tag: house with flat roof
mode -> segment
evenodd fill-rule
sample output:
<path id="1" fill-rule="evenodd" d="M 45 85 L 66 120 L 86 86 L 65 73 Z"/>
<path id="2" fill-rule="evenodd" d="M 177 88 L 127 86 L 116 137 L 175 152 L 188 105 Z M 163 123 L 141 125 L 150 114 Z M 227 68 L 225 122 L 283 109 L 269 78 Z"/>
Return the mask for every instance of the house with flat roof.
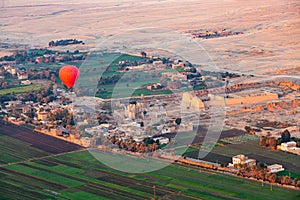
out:
<path id="1" fill-rule="evenodd" d="M 240 155 L 233 156 L 232 159 L 232 163 L 229 164 L 230 167 L 233 167 L 237 165 L 241 165 L 252 166 L 256 165 L 256 160 L 254 159 L 250 159 L 246 156 L 242 154 L 238 154 Z"/>
<path id="2" fill-rule="evenodd" d="M 270 173 L 276 173 L 282 171 L 284 171 L 284 169 L 282 165 L 276 164 L 272 164 L 274 165 L 270 165 L 267 167 L 267 171 Z"/>
<path id="3" fill-rule="evenodd" d="M 293 141 L 290 142 L 282 143 L 281 144 L 280 149 L 283 151 L 289 151 L 289 148 L 296 147 L 297 143 Z"/>

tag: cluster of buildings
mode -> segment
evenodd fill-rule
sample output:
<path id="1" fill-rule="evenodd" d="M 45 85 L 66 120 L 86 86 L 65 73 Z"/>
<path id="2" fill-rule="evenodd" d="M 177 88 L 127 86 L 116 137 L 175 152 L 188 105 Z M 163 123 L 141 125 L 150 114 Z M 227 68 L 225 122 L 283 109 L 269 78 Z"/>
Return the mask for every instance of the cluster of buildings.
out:
<path id="1" fill-rule="evenodd" d="M 255 135 L 260 136 L 265 136 L 270 135 L 275 138 L 277 139 L 281 138 L 281 133 L 285 131 L 286 130 L 290 132 L 291 137 L 299 138 L 300 136 L 299 127 L 297 126 L 290 126 L 282 128 L 274 127 L 264 126 L 266 127 L 261 127 L 253 126 L 253 129 L 258 129 L 261 131 L 259 132 L 254 132 Z"/>
<path id="2" fill-rule="evenodd" d="M 49 114 L 50 112 L 54 112 L 60 109 L 70 108 L 68 107 L 70 106 L 55 106 L 61 104 L 57 104 L 49 103 L 50 104 L 42 103 L 35 103 L 31 101 L 24 102 L 20 101 L 8 101 L 1 110 L 1 112 L 5 114 L 5 116 L 11 116 L 7 119 L 13 122 L 25 123 L 25 119 L 30 119 L 31 123 L 36 124 L 46 124 L 49 119 Z"/>
<path id="3" fill-rule="evenodd" d="M 249 158 L 246 156 L 242 154 L 240 154 L 232 157 L 232 163 L 229 163 L 228 167 L 235 168 L 239 166 L 244 166 L 249 167 L 256 166 L 256 160 L 254 159 Z M 277 164 L 274 164 L 267 166 L 267 172 L 271 173 L 275 173 L 279 172 L 284 171 L 284 169 L 282 165 Z"/>
<path id="4" fill-rule="evenodd" d="M 281 143 L 281 145 L 278 145 L 277 148 L 279 150 L 295 154 L 300 155 L 300 149 L 298 146 L 297 148 L 297 143 L 295 141 L 291 141 L 289 142 Z"/>
<path id="5" fill-rule="evenodd" d="M 3 67 L 4 70 L 3 73 L 7 72 L 8 73 L 12 75 L 12 76 L 16 76 L 18 80 L 24 80 L 28 79 L 28 75 L 24 69 L 21 69 L 13 67 L 12 66 L 11 64 L 4 64 Z"/>
<path id="6" fill-rule="evenodd" d="M 158 90 L 163 88 L 163 87 L 160 83 L 157 83 L 148 85 L 147 86 L 146 88 L 151 91 L 154 90 Z"/>
<path id="7" fill-rule="evenodd" d="M 35 129 L 36 131 L 59 137 L 67 137 L 79 138 L 79 136 L 73 133 L 76 131 L 72 130 L 72 131 L 67 129 L 62 126 L 62 120 L 58 120 L 54 117 L 56 113 L 60 112 L 63 110 L 68 110 L 68 113 L 72 111 L 72 106 L 68 104 L 64 105 L 62 102 L 61 95 L 64 95 L 65 91 L 61 90 L 54 92 L 57 94 L 57 98 L 51 102 L 47 103 L 36 102 L 30 101 L 23 102 L 18 100 L 16 101 L 7 101 L 4 105 L 0 107 L 0 112 L 3 118 L 12 123 L 18 125 L 22 125 L 28 123 L 36 127 Z"/>
<path id="8" fill-rule="evenodd" d="M 86 57 L 86 53 L 82 53 L 78 52 L 75 53 L 61 54 L 58 52 L 51 51 L 44 49 L 40 49 L 36 51 L 31 49 L 29 52 L 25 51 L 18 51 L 14 52 L 12 56 L 8 59 L 13 61 L 0 61 L 0 81 L 5 76 L 9 74 L 11 78 L 19 80 L 21 85 L 29 85 L 32 83 L 28 79 L 39 77 L 43 77 L 42 73 L 31 70 L 26 70 L 24 64 L 31 64 L 56 63 L 68 61 L 81 61 Z M 49 75 L 52 68 L 46 73 Z M 19 56 L 22 56 L 21 62 Z M 44 50 L 45 54 L 41 55 Z M 45 78 L 50 78 L 49 76 Z"/>
<path id="9" fill-rule="evenodd" d="M 167 66 L 167 64 L 166 63 L 162 63 L 164 62 L 158 58 L 153 58 L 156 60 L 151 63 L 150 63 L 146 60 L 141 60 L 133 62 L 134 61 L 125 60 L 119 61 L 119 69 L 122 71 L 140 71 L 157 70 L 164 70 Z"/>
<path id="10" fill-rule="evenodd" d="M 136 122 L 131 122 L 133 123 L 124 124 L 117 127 L 110 124 L 101 124 L 98 126 L 84 129 L 86 133 L 89 134 L 89 137 L 84 137 L 85 143 L 85 147 L 94 147 L 95 143 L 92 143 L 93 140 L 98 139 L 102 141 L 107 140 L 108 140 L 113 137 L 117 140 L 124 141 L 122 142 L 130 141 L 134 141 L 138 144 L 142 144 L 145 139 L 149 138 L 160 144 L 167 144 L 170 142 L 169 138 L 165 137 L 153 137 L 153 135 L 145 134 L 144 129 L 140 124 Z M 101 141 L 99 145 L 104 144 Z M 88 143 L 88 140 L 90 140 L 90 143 Z"/>
<path id="11" fill-rule="evenodd" d="M 242 154 L 238 154 L 240 155 L 233 156 L 232 159 L 232 163 L 229 163 L 230 168 L 231 167 L 234 167 L 238 165 L 254 166 L 256 165 L 256 160 L 254 159 L 250 159 L 246 156 Z"/>
<path id="12" fill-rule="evenodd" d="M 225 98 L 227 115 L 225 122 L 228 126 L 244 130 L 245 126 L 251 126 L 254 131 L 252 133 L 259 136 L 266 136 L 274 138 L 276 140 L 281 138 L 281 133 L 287 130 L 290 132 L 291 137 L 300 138 L 300 132 L 299 125 L 300 121 L 298 115 L 300 111 L 300 84 L 296 81 L 290 80 L 288 81 L 264 81 L 258 82 L 254 81 L 231 85 L 227 87 L 227 93 Z M 287 150 L 291 153 L 298 154 L 298 149 L 294 148 Z M 280 149 L 280 144 L 276 149 Z"/>
<path id="13" fill-rule="evenodd" d="M 194 128 L 193 122 L 191 121 L 181 119 L 180 112 L 181 107 L 180 102 L 176 103 L 173 98 L 165 98 L 161 97 L 161 99 L 157 98 L 137 98 L 134 100 L 129 101 L 115 100 L 113 104 L 114 105 L 114 120 L 110 123 L 106 123 L 84 129 L 91 139 L 94 136 L 101 138 L 109 138 L 113 137 L 124 142 L 133 140 L 139 144 L 148 138 L 152 139 L 160 144 L 168 144 L 170 141 L 171 135 L 178 132 L 191 132 Z M 186 116 L 192 116 L 191 112 L 186 112 Z"/>
<path id="14" fill-rule="evenodd" d="M 155 60 L 151 63 L 150 61 L 144 60 L 132 62 L 133 61 L 119 61 L 119 68 L 122 72 L 135 71 L 147 71 L 151 70 L 160 71 L 167 69 L 171 71 L 161 73 L 161 79 L 159 83 L 150 84 L 145 87 L 149 90 L 170 89 L 192 88 L 198 85 L 204 85 L 204 78 L 201 74 L 197 72 L 196 68 L 192 66 L 189 62 L 185 61 L 179 60 L 164 59 L 155 57 L 151 57 L 152 60 Z"/>

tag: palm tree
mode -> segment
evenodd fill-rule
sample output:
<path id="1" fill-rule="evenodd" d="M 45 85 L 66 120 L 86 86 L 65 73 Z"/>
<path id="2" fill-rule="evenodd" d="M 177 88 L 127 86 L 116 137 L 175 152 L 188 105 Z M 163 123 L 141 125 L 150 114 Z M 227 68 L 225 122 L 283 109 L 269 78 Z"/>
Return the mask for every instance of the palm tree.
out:
<path id="1" fill-rule="evenodd" d="M 265 171 L 264 170 L 260 170 L 258 173 L 258 177 L 262 180 L 262 188 L 264 186 L 265 176 Z"/>
<path id="2" fill-rule="evenodd" d="M 141 54 L 142 57 L 146 58 L 147 56 L 146 52 L 142 51 Z"/>
<path id="3" fill-rule="evenodd" d="M 292 182 L 292 185 L 296 187 L 297 183 L 298 183 L 298 179 L 296 178 L 294 178 Z"/>
<path id="4" fill-rule="evenodd" d="M 272 175 L 271 173 L 270 179 L 271 183 L 275 183 L 277 179 L 277 175 L 274 173 Z"/>
<path id="5" fill-rule="evenodd" d="M 274 172 L 272 175 L 271 173 L 269 178 L 270 184 L 270 189 L 272 192 L 273 188 L 273 184 L 276 183 L 277 177 L 277 176 Z"/>
<path id="6" fill-rule="evenodd" d="M 270 173 L 266 173 L 265 176 L 265 180 L 270 181 L 271 175 Z"/>
<path id="7" fill-rule="evenodd" d="M 288 176 L 282 176 L 280 181 L 282 185 L 283 184 L 287 184 L 286 185 L 290 184 L 290 177 Z"/>

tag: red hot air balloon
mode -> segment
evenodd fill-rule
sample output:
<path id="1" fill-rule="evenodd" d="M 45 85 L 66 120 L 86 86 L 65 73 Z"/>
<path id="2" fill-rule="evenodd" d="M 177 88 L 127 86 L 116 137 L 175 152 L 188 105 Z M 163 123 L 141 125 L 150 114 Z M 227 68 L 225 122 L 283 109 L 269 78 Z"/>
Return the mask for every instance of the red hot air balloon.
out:
<path id="1" fill-rule="evenodd" d="M 63 67 L 62 67 L 59 72 L 59 76 L 62 81 L 66 86 L 69 89 L 71 89 L 74 85 L 78 78 L 80 74 L 80 73 L 77 67 L 71 65 L 67 65 Z"/>

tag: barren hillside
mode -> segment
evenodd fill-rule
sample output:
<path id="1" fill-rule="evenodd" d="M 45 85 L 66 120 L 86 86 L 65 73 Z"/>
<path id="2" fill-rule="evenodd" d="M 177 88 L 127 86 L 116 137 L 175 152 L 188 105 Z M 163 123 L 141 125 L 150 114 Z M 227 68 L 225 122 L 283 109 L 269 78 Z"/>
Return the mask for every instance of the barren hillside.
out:
<path id="1" fill-rule="evenodd" d="M 87 43 L 85 48 L 89 48 L 104 38 L 131 29 L 146 27 L 161 27 L 168 28 L 186 33 L 187 30 L 226 28 L 245 32 L 241 35 L 203 40 L 199 41 L 222 70 L 232 70 L 257 74 L 272 74 L 285 73 L 300 74 L 298 70 L 300 63 L 299 59 L 300 23 L 300 3 L 296 0 L 277 0 L 261 1 L 255 0 L 249 1 L 227 0 L 210 1 L 206 0 L 164 0 L 135 0 L 112 0 L 108 1 L 100 0 L 70 0 L 62 2 L 57 0 L 50 1 L 42 0 L 2 0 L 0 11 L 0 51 L 6 51 L 10 49 L 37 46 L 46 46 L 52 40 L 67 38 L 77 38 L 83 40 Z"/>

